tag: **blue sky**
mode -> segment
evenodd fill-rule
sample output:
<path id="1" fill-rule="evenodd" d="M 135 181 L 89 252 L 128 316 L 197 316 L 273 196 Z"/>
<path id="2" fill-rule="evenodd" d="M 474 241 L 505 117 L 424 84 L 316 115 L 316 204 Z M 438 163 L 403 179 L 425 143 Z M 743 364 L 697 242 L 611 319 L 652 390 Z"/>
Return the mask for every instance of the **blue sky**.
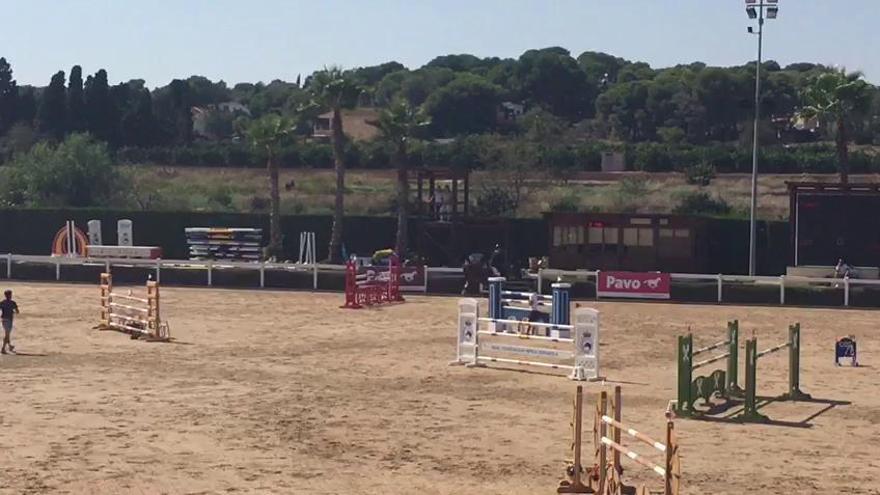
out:
<path id="1" fill-rule="evenodd" d="M 749 24 L 742 0 L 399 0 L 115 0 L 56 0 L 51 2 L 0 0 L 0 12 L 5 13 L 0 28 L 0 55 L 10 60 L 19 83 L 46 85 L 52 73 L 79 63 L 87 74 L 105 67 L 113 82 L 143 77 L 150 86 L 165 85 L 173 78 L 197 74 L 229 83 L 295 79 L 325 65 L 360 66 L 395 60 L 414 68 L 441 54 L 470 53 L 480 56 L 516 57 L 529 48 L 563 45 L 576 56 L 585 50 L 602 51 L 661 67 L 700 60 L 714 66 L 740 64 L 755 58 L 756 40 L 745 32 Z M 784 64 L 798 61 L 811 61 L 863 71 L 871 82 L 880 84 L 880 0 L 780 0 L 780 18 L 767 24 L 765 55 Z"/>

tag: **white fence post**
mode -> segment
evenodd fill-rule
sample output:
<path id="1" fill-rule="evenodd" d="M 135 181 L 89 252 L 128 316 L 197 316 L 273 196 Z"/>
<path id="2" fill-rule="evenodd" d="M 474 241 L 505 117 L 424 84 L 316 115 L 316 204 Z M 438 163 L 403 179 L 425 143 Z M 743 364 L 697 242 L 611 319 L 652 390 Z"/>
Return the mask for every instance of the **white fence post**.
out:
<path id="1" fill-rule="evenodd" d="M 58 258 L 57 257 L 55 261 L 56 273 L 56 281 L 60 281 L 60 259 Z"/>
<path id="2" fill-rule="evenodd" d="M 105 273 L 110 273 L 110 264 L 109 260 L 105 260 Z"/>
<path id="3" fill-rule="evenodd" d="M 849 306 L 850 286 L 849 277 L 848 275 L 844 277 L 844 304 L 847 308 Z"/>
<path id="4" fill-rule="evenodd" d="M 212 278 L 213 260 L 208 260 L 207 269 L 207 280 L 208 286 L 212 286 Z"/>
<path id="5" fill-rule="evenodd" d="M 312 266 L 313 266 L 313 290 L 317 290 L 318 288 L 318 269 L 317 264 L 315 261 Z"/>
<path id="6" fill-rule="evenodd" d="M 595 275 L 595 288 L 596 292 L 595 299 L 598 301 L 600 298 L 599 293 L 599 289 L 600 275 L 601 271 L 600 270 L 596 270 Z"/>
<path id="7" fill-rule="evenodd" d="M 261 261 L 260 264 L 259 272 L 260 280 L 260 288 L 264 288 L 265 286 L 265 261 Z"/>
<path id="8" fill-rule="evenodd" d="M 722 274 L 718 274 L 717 279 L 717 302 L 720 303 L 722 302 L 723 288 L 723 276 Z"/>
<path id="9" fill-rule="evenodd" d="M 6 269 L 7 273 L 7 279 L 11 279 L 12 269 L 12 261 L 13 257 L 11 253 L 7 253 L 7 265 Z"/>
<path id="10" fill-rule="evenodd" d="M 156 261 L 155 272 L 156 270 L 156 282 L 159 283 L 161 282 L 161 258 L 157 258 Z"/>
<path id="11" fill-rule="evenodd" d="M 780 275 L 779 279 L 780 291 L 780 305 L 784 305 L 785 303 L 785 275 Z"/>

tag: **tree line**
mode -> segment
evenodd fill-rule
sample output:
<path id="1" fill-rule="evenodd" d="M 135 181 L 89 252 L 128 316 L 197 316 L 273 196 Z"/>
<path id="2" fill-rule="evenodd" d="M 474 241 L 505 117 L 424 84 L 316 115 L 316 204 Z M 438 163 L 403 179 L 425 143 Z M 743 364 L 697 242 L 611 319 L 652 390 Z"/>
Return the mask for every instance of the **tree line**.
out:
<path id="1" fill-rule="evenodd" d="M 629 162 L 646 171 L 673 168 L 677 159 L 699 157 L 699 166 L 735 159 L 741 141 L 747 140 L 755 64 L 718 69 L 701 63 L 658 69 L 601 53 L 587 52 L 575 58 L 561 47 L 527 51 L 517 59 L 480 58 L 470 55 L 444 55 L 413 71 L 395 62 L 348 70 L 330 66 L 294 82 L 240 83 L 232 87 L 196 75 L 150 91 L 141 79 L 110 85 L 105 69 L 84 77 L 80 66 L 54 74 L 46 88 L 17 87 L 10 64 L 0 57 L 0 131 L 8 156 L 17 153 L 6 197 L 7 204 L 26 204 L 56 190 L 80 186 L 83 194 L 69 194 L 66 203 L 78 206 L 92 205 L 98 196 L 88 190 L 102 172 L 108 192 L 114 180 L 107 149 L 119 154 L 171 145 L 177 150 L 193 149 L 193 108 L 235 101 L 248 110 L 241 112 L 213 112 L 208 124 L 216 137 L 248 148 L 265 163 L 269 177 L 271 234 L 266 256 L 279 256 L 281 248 L 278 171 L 287 151 L 308 149 L 311 124 L 320 113 L 329 112 L 331 134 L 327 156 L 336 172 L 336 194 L 328 260 L 339 261 L 343 237 L 345 172 L 351 163 L 353 145 L 344 134 L 342 114 L 347 107 L 370 106 L 382 110 L 374 122 L 386 163 L 398 170 L 398 252 L 406 253 L 407 169 L 421 158 L 450 149 L 463 153 L 445 164 L 471 168 L 482 162 L 511 175 L 513 182 L 536 169 L 559 170 L 563 178 L 586 163 L 597 163 L 598 151 L 587 143 L 623 148 Z M 845 182 L 850 162 L 849 143 L 871 144 L 880 139 L 880 91 L 859 76 L 813 64 L 794 64 L 783 68 L 771 61 L 764 65 L 762 143 L 834 138 L 840 178 Z M 35 141 L 63 142 L 56 147 L 42 143 L 23 156 Z"/>
<path id="2" fill-rule="evenodd" d="M 608 140 L 628 143 L 651 142 L 700 145 L 749 141 L 754 107 L 754 63 L 731 67 L 712 67 L 699 63 L 659 69 L 599 52 L 585 52 L 575 58 L 565 49 L 556 47 L 524 52 L 518 59 L 481 58 L 470 55 L 447 55 L 436 58 L 413 71 L 396 62 L 347 70 L 345 76 L 359 87 L 355 105 L 385 108 L 400 99 L 423 109 L 432 123 L 423 131 L 426 138 L 445 138 L 488 133 L 520 135 L 528 130 L 519 115 L 507 124 L 498 115 L 502 101 L 521 105 L 526 111 L 561 121 L 573 140 Z M 246 106 L 253 117 L 274 113 L 293 118 L 298 133 L 307 134 L 321 108 L 307 108 L 310 98 L 308 86 L 318 72 L 292 82 L 240 83 L 230 87 L 223 81 L 214 82 L 200 75 L 171 81 L 168 85 L 149 90 L 141 79 L 111 84 L 106 69 L 85 76 L 79 65 L 52 75 L 46 87 L 17 86 L 10 63 L 0 57 L 0 133 L 14 144 L 86 131 L 108 143 L 112 148 L 187 145 L 194 141 L 191 108 L 233 101 Z M 796 63 L 784 67 L 772 61 L 764 62 L 762 76 L 762 142 L 809 141 L 834 136 L 834 127 L 797 131 L 791 120 L 805 104 L 805 90 L 811 81 L 833 69 L 813 63 Z M 858 144 L 870 144 L 880 141 L 880 90 L 870 85 L 867 98 L 852 116 L 849 138 Z M 228 139 L 235 135 L 234 116 L 216 112 L 207 122 L 213 134 Z"/>

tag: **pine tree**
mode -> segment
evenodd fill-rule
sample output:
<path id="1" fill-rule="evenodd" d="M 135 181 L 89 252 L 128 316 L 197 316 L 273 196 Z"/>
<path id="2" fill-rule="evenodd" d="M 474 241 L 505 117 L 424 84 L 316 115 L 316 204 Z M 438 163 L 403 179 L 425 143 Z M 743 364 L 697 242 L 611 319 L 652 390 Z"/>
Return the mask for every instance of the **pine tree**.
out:
<path id="1" fill-rule="evenodd" d="M 17 119 L 18 90 L 16 82 L 13 78 L 13 72 L 10 65 L 5 58 L 0 58 L 0 135 L 4 134 L 12 125 Z"/>
<path id="2" fill-rule="evenodd" d="M 82 68 L 76 64 L 71 70 L 68 82 L 67 100 L 68 130 L 74 132 L 82 131 L 86 129 L 85 114 L 85 106 L 83 92 Z"/>
<path id="3" fill-rule="evenodd" d="M 175 79 L 170 84 L 171 97 L 174 119 L 174 134 L 176 142 L 182 144 L 189 144 L 192 140 L 192 95 L 188 83 L 183 80 Z"/>
<path id="4" fill-rule="evenodd" d="M 52 76 L 49 86 L 43 92 L 38 110 L 39 129 L 55 138 L 60 140 L 64 135 L 66 128 L 66 100 L 65 77 L 64 71 L 60 71 Z"/>
<path id="5" fill-rule="evenodd" d="M 29 86 L 25 86 L 19 89 L 19 95 L 16 107 L 16 122 L 23 122 L 29 126 L 33 126 L 34 120 L 37 116 L 38 104 L 34 88 Z"/>
<path id="6" fill-rule="evenodd" d="M 123 117 L 121 123 L 122 143 L 126 145 L 135 146 L 150 146 L 156 144 L 157 140 L 157 126 L 152 107 L 152 99 L 149 90 L 141 88 L 133 98 L 134 102 L 132 106 Z"/>
<path id="7" fill-rule="evenodd" d="M 114 132 L 117 127 L 115 116 L 115 107 L 111 98 L 106 70 L 101 69 L 93 76 L 87 78 L 84 88 L 85 113 L 87 128 L 95 137 L 105 141 L 111 141 L 114 136 Z"/>

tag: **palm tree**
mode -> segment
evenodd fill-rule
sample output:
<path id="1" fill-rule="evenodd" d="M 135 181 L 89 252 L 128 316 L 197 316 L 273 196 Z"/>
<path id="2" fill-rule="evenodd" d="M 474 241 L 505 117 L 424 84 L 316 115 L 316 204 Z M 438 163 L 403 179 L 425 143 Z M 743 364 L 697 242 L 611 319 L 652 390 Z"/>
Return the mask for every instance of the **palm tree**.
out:
<path id="1" fill-rule="evenodd" d="M 862 78 L 862 74 L 857 72 L 848 74 L 843 70 L 822 73 L 812 80 L 805 89 L 803 95 L 805 105 L 798 113 L 797 117 L 802 122 L 813 119 L 818 120 L 823 126 L 835 128 L 835 139 L 839 163 L 838 167 L 841 183 L 848 183 L 849 161 L 848 145 L 850 140 L 849 125 L 855 113 L 869 104 L 870 92 L 870 86 Z"/>
<path id="2" fill-rule="evenodd" d="M 332 263 L 341 261 L 341 253 L 340 248 L 343 232 L 345 179 L 344 145 L 345 139 L 341 114 L 342 109 L 354 106 L 360 91 L 358 85 L 340 67 L 329 67 L 315 73 L 310 80 L 308 88 L 313 100 L 313 105 L 332 111 L 331 123 L 331 139 L 336 175 L 336 187 L 333 222 L 329 247 L 328 260 Z"/>
<path id="3" fill-rule="evenodd" d="M 420 108 L 412 106 L 406 100 L 398 100 L 393 103 L 380 114 L 378 120 L 368 123 L 376 127 L 384 140 L 393 146 L 393 160 L 397 168 L 397 194 L 398 222 L 396 244 L 396 252 L 401 256 L 406 255 L 408 232 L 407 233 L 408 219 L 409 183 L 408 178 L 408 157 L 407 144 L 419 128 L 428 125 L 429 121 Z"/>
<path id="4" fill-rule="evenodd" d="M 245 124 L 245 133 L 254 148 L 265 152 L 267 160 L 267 170 L 269 175 L 270 197 L 270 242 L 266 249 L 266 257 L 279 259 L 283 254 L 283 243 L 280 220 L 279 168 L 277 158 L 279 148 L 291 135 L 294 125 L 292 120 L 276 114 L 269 114 Z"/>

